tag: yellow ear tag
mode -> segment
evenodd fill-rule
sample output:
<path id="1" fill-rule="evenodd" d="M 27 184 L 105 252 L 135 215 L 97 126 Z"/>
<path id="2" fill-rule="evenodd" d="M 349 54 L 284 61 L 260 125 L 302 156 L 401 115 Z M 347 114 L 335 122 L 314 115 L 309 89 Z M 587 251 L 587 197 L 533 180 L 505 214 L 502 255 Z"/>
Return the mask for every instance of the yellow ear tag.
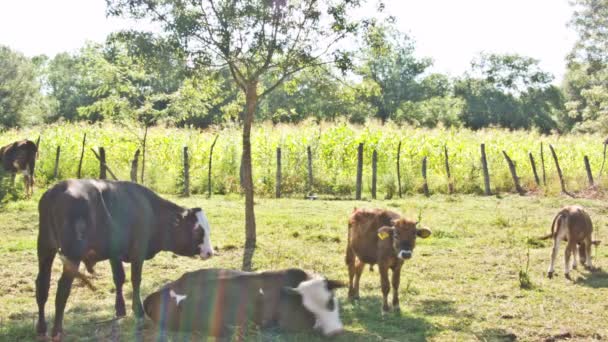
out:
<path id="1" fill-rule="evenodd" d="M 386 232 L 380 232 L 379 234 L 378 232 L 378 237 L 382 240 L 387 239 L 385 238 L 389 237 L 389 234 Z"/>

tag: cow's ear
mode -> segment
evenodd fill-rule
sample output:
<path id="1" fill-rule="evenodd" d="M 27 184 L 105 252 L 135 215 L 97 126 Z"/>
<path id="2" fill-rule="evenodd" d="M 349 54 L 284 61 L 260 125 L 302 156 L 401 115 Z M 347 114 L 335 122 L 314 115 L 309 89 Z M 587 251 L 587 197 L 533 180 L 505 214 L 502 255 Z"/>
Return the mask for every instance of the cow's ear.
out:
<path id="1" fill-rule="evenodd" d="M 416 231 L 417 236 L 422 238 L 426 238 L 430 236 L 432 233 L 432 231 L 430 229 L 426 228 L 417 228 Z"/>
<path id="2" fill-rule="evenodd" d="M 190 210 L 188 209 L 186 209 L 182 211 L 179 216 L 180 216 L 180 219 L 185 219 L 190 214 Z"/>
<path id="3" fill-rule="evenodd" d="M 388 226 L 384 226 L 380 228 L 379 227 L 378 232 L 377 230 L 378 234 L 382 234 L 386 233 L 391 234 L 394 232 L 394 227 Z"/>
<path id="4" fill-rule="evenodd" d="M 343 288 L 347 286 L 344 282 L 336 280 L 332 280 L 328 279 L 327 281 L 326 279 L 327 284 L 327 288 L 331 291 L 338 288 Z"/>
<path id="5" fill-rule="evenodd" d="M 294 296 L 301 296 L 297 289 L 290 287 L 282 287 L 281 290 L 281 294 L 291 297 Z"/>
<path id="6" fill-rule="evenodd" d="M 198 207 L 194 208 L 191 208 L 190 211 L 195 214 L 198 212 L 201 212 L 202 210 L 202 208 Z"/>

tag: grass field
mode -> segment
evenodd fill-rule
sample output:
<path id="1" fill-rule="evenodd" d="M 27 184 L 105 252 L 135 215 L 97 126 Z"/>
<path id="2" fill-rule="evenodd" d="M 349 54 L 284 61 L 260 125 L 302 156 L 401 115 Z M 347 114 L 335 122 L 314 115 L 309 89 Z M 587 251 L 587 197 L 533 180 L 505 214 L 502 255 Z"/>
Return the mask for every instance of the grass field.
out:
<path id="1" fill-rule="evenodd" d="M 253 257 L 254 268 L 258 270 L 299 267 L 347 281 L 347 271 L 344 262 L 347 217 L 354 207 L 388 207 L 413 217 L 423 208 L 423 223 L 434 231 L 432 237 L 418 242 L 413 258 L 403 267 L 401 287 L 401 313 L 381 314 L 381 296 L 378 271 L 372 273 L 365 269 L 362 280 L 362 300 L 354 303 L 346 301 L 346 289 L 338 290 L 343 321 L 348 332 L 335 341 L 509 341 L 513 340 L 534 341 L 569 335 L 576 340 L 608 339 L 608 273 L 598 271 L 592 274 L 584 270 L 573 271 L 573 282 L 563 278 L 563 246 L 556 267 L 559 277 L 549 280 L 545 276 L 550 254 L 550 242 L 531 239 L 549 232 L 551 221 L 558 208 L 567 203 L 578 203 L 588 207 L 598 232 L 595 238 L 608 242 L 608 209 L 602 201 L 564 198 L 504 196 L 500 197 L 452 196 L 438 195 L 429 198 L 413 196 L 400 200 L 364 202 L 344 201 L 318 201 L 257 199 L 258 246 Z M 35 200 L 11 202 L 0 209 L 0 341 L 26 341 L 35 339 L 34 327 L 36 312 L 34 282 L 37 272 L 36 252 L 37 213 Z M 169 253 L 161 253 L 145 264 L 142 291 L 144 296 L 187 271 L 210 267 L 241 268 L 243 254 L 243 200 L 236 196 L 206 198 L 196 196 L 188 198 L 171 198 L 178 203 L 189 206 L 201 206 L 207 211 L 212 227 L 212 240 L 221 254 L 208 261 L 173 256 Z M 120 333 L 120 341 L 134 340 L 134 320 L 130 308 L 130 283 L 124 284 L 129 315 L 116 323 L 106 322 L 114 316 L 114 295 L 109 264 L 105 262 L 98 265 L 94 281 L 99 289 L 93 293 L 77 281 L 68 302 L 64 325 L 68 341 L 88 341 L 107 340 Z M 247 338 L 254 341 L 320 341 L 319 336 L 304 334 L 287 335 L 276 332 L 264 332 Z M 54 264 L 50 298 L 47 304 L 47 321 L 51 321 L 54 310 L 54 298 L 60 265 L 57 259 Z M 602 244 L 594 253 L 595 266 L 608 270 L 608 249 Z M 525 269 L 529 250 L 529 275 L 533 289 L 520 289 L 519 272 Z M 146 340 L 154 340 L 157 333 L 148 319 L 144 333 Z M 189 336 L 171 335 L 172 340 L 187 340 Z"/>

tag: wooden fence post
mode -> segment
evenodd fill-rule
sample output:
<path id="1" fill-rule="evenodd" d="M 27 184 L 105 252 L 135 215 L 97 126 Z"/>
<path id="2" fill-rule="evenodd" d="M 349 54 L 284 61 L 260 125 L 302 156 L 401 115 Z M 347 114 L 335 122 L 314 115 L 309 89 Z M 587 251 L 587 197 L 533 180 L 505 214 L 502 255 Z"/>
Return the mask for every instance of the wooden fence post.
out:
<path id="1" fill-rule="evenodd" d="M 554 149 L 552 145 L 550 143 L 550 148 L 556 167 L 560 181 L 561 189 L 563 193 L 569 196 L 574 197 L 576 197 L 575 196 L 567 191 L 565 185 L 565 180 L 564 182 L 562 171 L 559 165 L 558 158 Z"/>
<path id="2" fill-rule="evenodd" d="M 448 186 L 448 194 L 453 194 L 454 190 L 454 186 L 452 177 L 451 176 L 450 168 L 449 163 L 449 159 L 447 145 L 444 145 L 445 166 L 447 176 Z"/>
<path id="3" fill-rule="evenodd" d="M 534 176 L 535 181 L 538 187 L 539 185 L 540 187 L 540 180 L 537 171 L 534 158 L 531 152 L 528 153 L 530 162 Z"/>
<path id="4" fill-rule="evenodd" d="M 603 157 L 601 167 L 597 178 L 598 182 L 600 181 L 606 158 L 606 155 L 608 143 L 608 137 L 603 143 L 604 146 L 603 151 Z"/>
<path id="5" fill-rule="evenodd" d="M 516 172 L 516 168 L 515 164 L 504 150 L 502 152 L 506 160 L 513 180 L 516 190 L 517 191 L 519 195 L 523 196 L 525 193 L 523 189 L 520 184 L 519 179 Z"/>
<path id="6" fill-rule="evenodd" d="M 137 149 L 134 155 L 134 157 L 131 163 L 131 165 L 130 178 L 132 182 L 137 183 L 138 159 L 139 160 L 140 151 L 141 150 Z"/>
<path id="7" fill-rule="evenodd" d="M 99 152 L 100 170 L 100 174 L 99 178 L 101 179 L 105 179 L 107 178 L 106 171 L 106 159 L 105 150 L 103 147 L 99 147 Z"/>
<path id="8" fill-rule="evenodd" d="M 282 177 L 281 172 L 281 148 L 277 146 L 276 153 L 276 165 L 277 169 L 276 170 L 276 181 L 275 194 L 276 198 L 281 198 L 281 181 Z"/>
<path id="9" fill-rule="evenodd" d="M 313 185 L 313 177 L 312 160 L 312 156 L 311 147 L 307 145 L 307 157 L 308 165 L 307 163 L 308 169 L 308 191 L 312 193 Z"/>
<path id="10" fill-rule="evenodd" d="M 185 196 L 189 196 L 190 194 L 190 190 L 189 183 L 190 185 L 189 167 L 189 162 L 188 147 L 184 145 L 183 150 L 183 170 L 184 184 L 183 195 Z"/>
<path id="11" fill-rule="evenodd" d="M 56 151 L 56 155 L 54 171 L 53 178 L 56 179 L 58 178 L 58 170 L 60 154 L 60 146 L 57 146 Z"/>
<path id="12" fill-rule="evenodd" d="M 144 180 L 146 153 L 146 146 L 148 129 L 148 125 L 146 122 L 145 127 L 145 129 L 142 147 L 142 163 L 141 170 L 140 183 L 144 185 Z"/>
<path id="13" fill-rule="evenodd" d="M 372 186 L 371 190 L 372 194 L 372 199 L 376 199 L 376 195 L 377 171 L 377 152 L 374 148 L 372 156 Z"/>
<path id="14" fill-rule="evenodd" d="M 212 159 L 214 148 L 215 145 L 219 136 L 220 135 L 216 135 L 212 144 L 210 148 L 209 160 L 208 165 L 208 193 L 207 198 L 211 198 L 212 186 L 211 182 L 212 170 Z"/>
<path id="15" fill-rule="evenodd" d="M 589 159 L 587 155 L 584 156 L 584 161 L 588 179 L 589 185 L 590 187 L 594 187 L 594 183 L 593 176 L 591 170 Z"/>
<path id="16" fill-rule="evenodd" d="M 491 192 L 490 185 L 490 178 L 488 168 L 487 160 L 485 150 L 485 145 L 483 142 L 481 145 L 481 158 L 482 166 L 484 177 L 485 195 L 488 196 L 492 194 Z"/>
<path id="17" fill-rule="evenodd" d="M 401 146 L 402 142 L 400 140 L 399 142 L 397 152 L 397 168 L 398 188 L 398 192 L 399 198 L 402 198 L 401 177 L 400 166 L 400 158 Z"/>
<path id="18" fill-rule="evenodd" d="M 428 197 L 430 196 L 429 191 L 427 177 L 427 156 L 424 156 L 422 162 L 422 166 L 423 186 L 423 191 L 425 196 Z"/>
<path id="19" fill-rule="evenodd" d="M 363 161 L 363 143 L 359 143 L 357 156 L 358 156 L 357 166 L 356 183 L 356 200 L 360 200 L 361 198 L 362 177 Z"/>
<path id="20" fill-rule="evenodd" d="M 105 173 L 106 169 L 107 171 L 111 176 L 114 180 L 118 180 L 114 173 L 112 171 L 107 165 L 105 161 L 105 151 L 102 146 L 101 148 L 100 146 L 100 154 L 98 154 L 93 148 L 89 148 L 94 154 L 100 163 L 100 177 L 102 179 L 106 179 L 101 177 L 103 171 L 103 175 L 105 178 Z M 103 152 L 103 158 L 99 155 Z"/>
<path id="21" fill-rule="evenodd" d="M 543 143 L 541 142 L 540 152 L 541 158 L 542 175 L 543 181 L 543 185 L 546 186 L 546 175 L 544 158 L 544 154 Z"/>
<path id="22" fill-rule="evenodd" d="M 86 133 L 84 133 L 82 144 L 81 153 L 78 166 L 77 173 L 77 178 L 80 179 L 81 177 L 81 171 L 84 155 L 86 140 Z"/>

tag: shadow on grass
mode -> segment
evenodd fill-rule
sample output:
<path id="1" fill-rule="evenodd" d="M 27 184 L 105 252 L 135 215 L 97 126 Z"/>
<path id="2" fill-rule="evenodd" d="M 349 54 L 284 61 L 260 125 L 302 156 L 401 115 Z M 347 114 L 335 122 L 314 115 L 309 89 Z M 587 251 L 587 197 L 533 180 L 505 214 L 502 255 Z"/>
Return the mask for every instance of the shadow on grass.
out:
<path id="1" fill-rule="evenodd" d="M 349 331 L 356 331 L 344 335 L 345 340 L 366 341 L 386 340 L 391 341 L 424 341 L 438 332 L 439 330 L 423 317 L 418 316 L 407 312 L 407 308 L 402 307 L 402 311 L 393 311 L 383 314 L 381 312 L 382 300 L 380 296 L 364 297 L 357 301 L 351 302 L 345 301 L 342 306 L 342 312 L 343 322 Z M 355 333 L 360 330 L 364 331 L 360 333 Z"/>
<path id="2" fill-rule="evenodd" d="M 596 269 L 596 270 L 583 274 L 574 280 L 575 284 L 579 284 L 593 288 L 608 288 L 608 273 L 600 269 Z"/>
<path id="3" fill-rule="evenodd" d="M 517 340 L 517 336 L 513 333 L 503 329 L 487 329 L 482 332 L 476 335 L 479 340 L 484 341 L 509 342 Z"/>

